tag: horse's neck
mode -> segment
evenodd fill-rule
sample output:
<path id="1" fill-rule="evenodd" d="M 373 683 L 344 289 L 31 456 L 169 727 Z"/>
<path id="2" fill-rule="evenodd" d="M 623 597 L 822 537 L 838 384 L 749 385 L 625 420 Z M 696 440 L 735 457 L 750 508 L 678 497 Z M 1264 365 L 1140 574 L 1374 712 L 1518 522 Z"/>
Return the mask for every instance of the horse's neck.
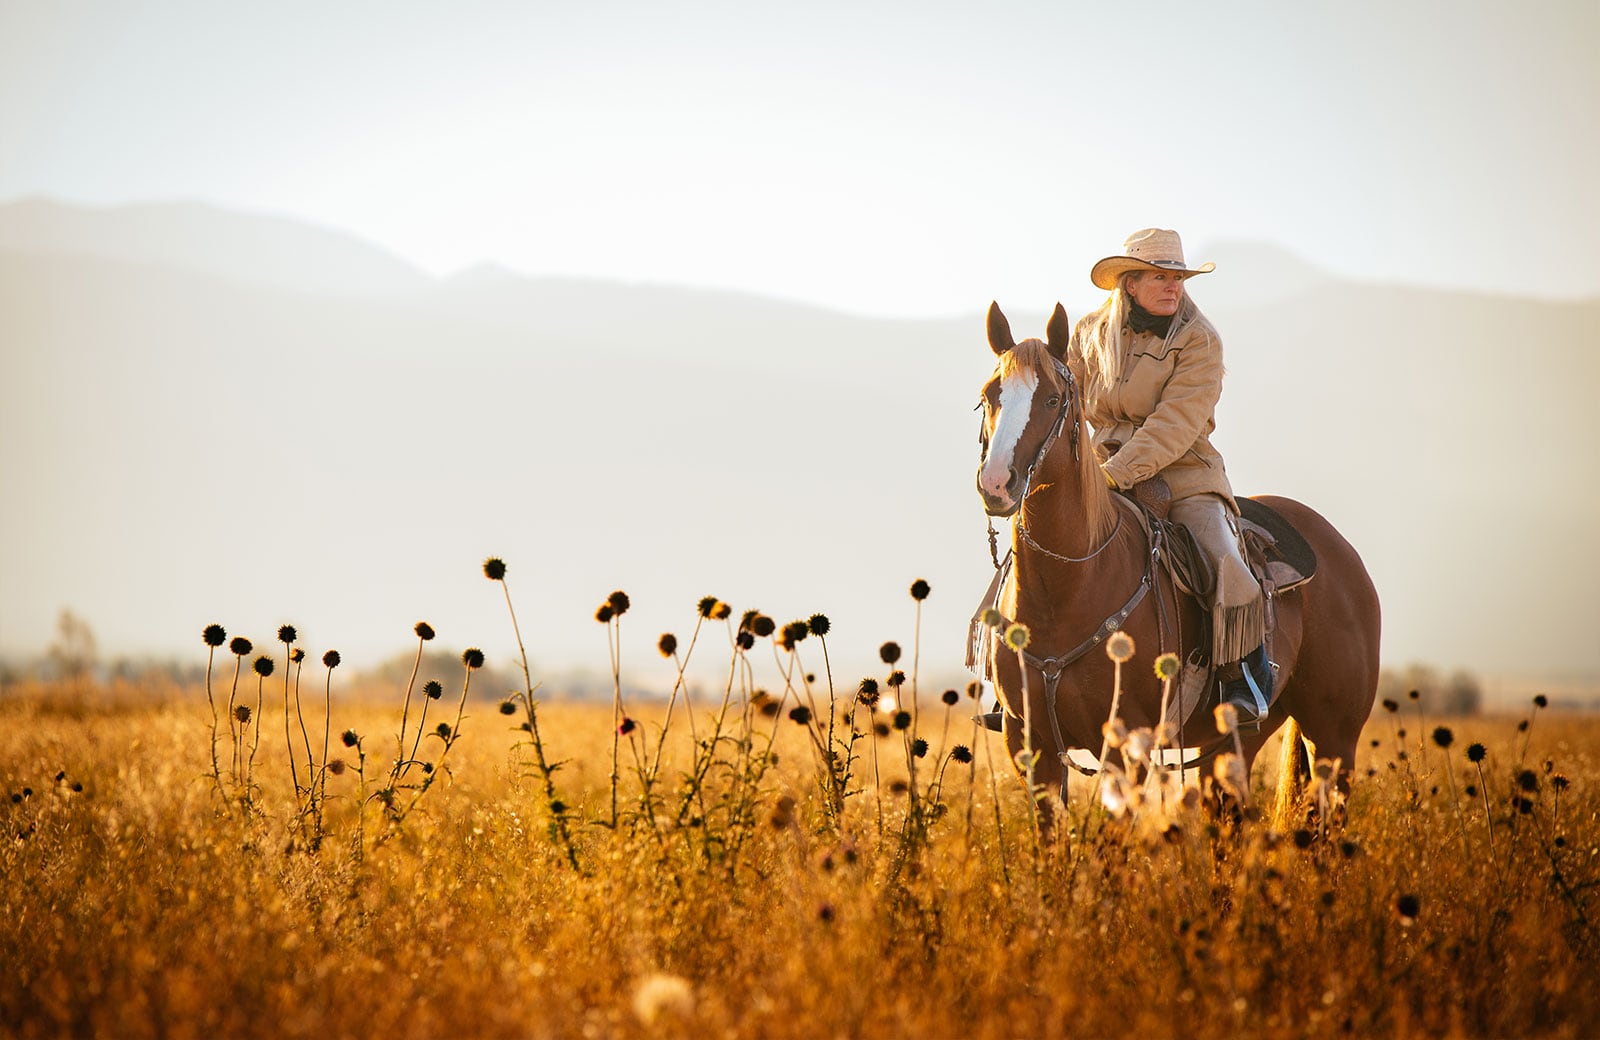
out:
<path id="1" fill-rule="evenodd" d="M 1021 506 L 1020 521 L 1036 545 L 1031 546 L 1018 535 L 1018 551 L 1028 550 L 1048 560 L 1050 552 L 1073 558 L 1086 557 L 1100 545 L 1095 533 L 1090 530 L 1087 505 L 1089 494 L 1105 494 L 1102 488 L 1085 488 L 1083 472 L 1074 456 L 1068 435 L 1063 435 L 1037 464 L 1030 491 Z M 1083 436 L 1078 450 L 1093 450 Z M 1039 547 L 1049 551 L 1040 554 Z"/>

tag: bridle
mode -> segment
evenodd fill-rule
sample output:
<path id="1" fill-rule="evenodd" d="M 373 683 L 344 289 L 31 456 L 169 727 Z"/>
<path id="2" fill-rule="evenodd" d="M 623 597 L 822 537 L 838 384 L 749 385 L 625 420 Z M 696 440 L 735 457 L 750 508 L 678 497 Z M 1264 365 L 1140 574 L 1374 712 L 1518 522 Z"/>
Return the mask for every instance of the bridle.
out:
<path id="1" fill-rule="evenodd" d="M 1116 525 L 1102 544 L 1083 557 L 1072 557 L 1052 550 L 1038 542 L 1027 528 L 1023 518 L 1025 501 L 1030 492 L 1035 471 L 1062 435 L 1063 431 L 1070 426 L 1069 442 L 1075 463 L 1080 461 L 1081 397 L 1077 382 L 1069 367 L 1053 355 L 1049 355 L 1057 375 L 1062 379 L 1064 387 L 1056 417 L 1049 432 L 1032 460 L 1023 472 L 1013 523 L 1018 536 L 1033 549 L 1059 561 L 1069 563 L 1082 563 L 1093 559 L 1115 540 L 1120 531 L 1123 517 L 1119 510 Z M 998 571 L 1002 567 L 998 553 L 998 536 L 991 514 L 988 518 L 988 535 L 992 562 Z M 987 415 L 980 415 L 980 463 L 987 457 L 989 442 Z M 983 411 L 984 401 L 980 400 L 978 410 Z"/>

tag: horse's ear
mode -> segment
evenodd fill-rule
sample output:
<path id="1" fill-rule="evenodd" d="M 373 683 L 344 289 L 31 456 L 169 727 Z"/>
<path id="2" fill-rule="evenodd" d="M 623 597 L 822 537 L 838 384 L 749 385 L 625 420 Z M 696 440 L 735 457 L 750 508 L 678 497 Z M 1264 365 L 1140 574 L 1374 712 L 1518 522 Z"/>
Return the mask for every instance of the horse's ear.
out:
<path id="1" fill-rule="evenodd" d="M 992 302 L 987 314 L 987 330 L 989 345 L 998 356 L 1012 349 L 1015 345 L 1008 321 L 996 302 Z"/>
<path id="2" fill-rule="evenodd" d="M 1048 321 L 1046 330 L 1048 350 L 1056 357 L 1064 360 L 1072 331 L 1067 312 L 1059 301 Z"/>

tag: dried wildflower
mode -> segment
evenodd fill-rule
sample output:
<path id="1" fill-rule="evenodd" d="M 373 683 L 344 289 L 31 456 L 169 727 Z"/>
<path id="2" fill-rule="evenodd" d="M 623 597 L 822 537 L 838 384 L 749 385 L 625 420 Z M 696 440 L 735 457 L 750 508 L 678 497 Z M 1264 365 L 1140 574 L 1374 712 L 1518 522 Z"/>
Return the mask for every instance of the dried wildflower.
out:
<path id="1" fill-rule="evenodd" d="M 968 697 L 975 701 L 979 699 L 981 693 L 982 685 L 980 681 L 972 681 L 967 684 L 965 691 Z"/>
<path id="2" fill-rule="evenodd" d="M 791 647 L 806 638 L 809 632 L 806 621 L 796 620 L 785 625 L 782 632 L 782 641 L 787 647 Z"/>
<path id="3" fill-rule="evenodd" d="M 732 611 L 731 605 L 721 601 L 717 601 L 713 608 L 711 617 L 715 620 L 724 620 L 730 616 Z"/>
<path id="4" fill-rule="evenodd" d="M 891 729 L 888 723 L 882 721 L 878 721 L 873 723 L 873 731 L 876 737 L 883 738 L 889 736 Z"/>
<path id="5" fill-rule="evenodd" d="M 1432 736 L 1434 743 L 1441 748 L 1448 748 L 1453 743 L 1454 735 L 1452 730 L 1444 726 L 1440 726 L 1434 729 Z"/>
<path id="6" fill-rule="evenodd" d="M 1414 894 L 1401 894 L 1396 901 L 1396 909 L 1402 924 L 1408 926 L 1414 923 L 1420 913 L 1420 899 Z"/>
<path id="7" fill-rule="evenodd" d="M 899 730 L 905 730 L 910 727 L 912 719 L 910 712 L 904 710 L 900 710 L 894 713 L 892 721 L 894 729 Z"/>
<path id="8" fill-rule="evenodd" d="M 973 753 L 967 746 L 958 744 L 953 747 L 950 753 L 950 757 L 955 761 L 962 764 L 972 763 L 973 759 Z"/>
<path id="9" fill-rule="evenodd" d="M 1384 710 L 1390 713 L 1396 713 L 1399 709 L 1398 703 L 1391 699 L 1385 698 L 1381 703 Z"/>
<path id="10" fill-rule="evenodd" d="M 342 776 L 347 767 L 343 759 L 334 759 L 329 762 L 327 767 L 329 772 L 335 776 Z"/>
<path id="11" fill-rule="evenodd" d="M 274 669 L 274 660 L 270 657 L 263 655 L 257 657 L 253 665 L 254 671 L 263 678 L 271 675 Z"/>
<path id="12" fill-rule="evenodd" d="M 912 752 L 913 756 L 920 759 L 927 756 L 929 749 L 929 745 L 927 740 L 923 738 L 917 738 L 912 743 Z"/>
<path id="13" fill-rule="evenodd" d="M 596 611 L 594 616 L 596 621 L 603 624 L 608 623 L 612 620 L 615 612 L 609 603 L 603 603 Z"/>
<path id="14" fill-rule="evenodd" d="M 771 825 L 775 828 L 780 829 L 786 828 L 794 823 L 794 812 L 797 804 L 795 799 L 789 795 L 782 795 L 775 801 L 773 812 L 770 818 Z"/>
<path id="15" fill-rule="evenodd" d="M 236 637 L 230 641 L 229 646 L 230 651 L 236 655 L 242 657 L 249 654 L 253 648 L 253 645 L 249 639 L 244 637 Z"/>
<path id="16" fill-rule="evenodd" d="M 501 581 L 505 576 L 507 568 L 503 560 L 497 557 L 490 557 L 483 562 L 483 572 L 488 579 L 494 581 Z"/>
<path id="17" fill-rule="evenodd" d="M 909 784 L 905 779 L 895 778 L 889 785 L 890 793 L 897 795 L 905 795 L 909 790 Z"/>
<path id="18" fill-rule="evenodd" d="M 794 708 L 788 713 L 788 717 L 793 721 L 801 725 L 805 725 L 809 724 L 812 718 L 812 714 L 809 708 L 803 705 Z"/>
<path id="19" fill-rule="evenodd" d="M 629 717 L 624 716 L 617 728 L 619 734 L 626 736 L 632 733 L 637 727 L 636 721 Z"/>
<path id="20" fill-rule="evenodd" d="M 1517 796 L 1512 799 L 1511 803 L 1517 810 L 1520 814 L 1527 815 L 1532 813 L 1533 809 L 1533 802 L 1525 797 Z"/>
<path id="21" fill-rule="evenodd" d="M 910 587 L 910 594 L 913 599 L 920 602 L 926 599 L 932 590 L 929 585 L 924 579 L 917 579 Z"/>
<path id="22" fill-rule="evenodd" d="M 1314 840 L 1314 835 L 1309 829 L 1301 828 L 1295 831 L 1293 837 L 1295 845 L 1302 850 L 1310 847 Z"/>
<path id="23" fill-rule="evenodd" d="M 986 608 L 981 614 L 980 619 L 983 625 L 990 628 L 998 628 L 1005 623 L 1005 617 L 997 609 L 991 608 Z"/>
<path id="24" fill-rule="evenodd" d="M 1106 641 L 1106 654 L 1114 662 L 1120 664 L 1125 663 L 1132 658 L 1135 652 L 1134 640 L 1125 632 L 1119 630 L 1111 635 Z"/>
<path id="25" fill-rule="evenodd" d="M 758 638 L 765 638 L 772 635 L 776 628 L 776 622 L 771 618 L 756 611 L 749 626 L 749 631 Z"/>
<path id="26" fill-rule="evenodd" d="M 203 629 L 203 639 L 206 645 L 214 648 L 222 645 L 226 638 L 226 632 L 220 624 L 210 624 Z"/>
<path id="27" fill-rule="evenodd" d="M 886 679 L 886 684 L 893 689 L 897 689 L 904 685 L 906 681 L 906 676 L 904 672 L 899 670 L 894 670 Z"/>
<path id="28" fill-rule="evenodd" d="M 435 632 L 431 625 L 425 621 L 418 621 L 414 627 L 415 634 L 423 641 L 430 641 L 435 638 Z"/>
<path id="29" fill-rule="evenodd" d="M 1359 847 L 1355 842 L 1348 840 L 1342 840 L 1339 845 L 1339 849 L 1342 856 L 1347 859 L 1353 858 L 1360 852 Z"/>
<path id="30" fill-rule="evenodd" d="M 295 642 L 297 638 L 297 632 L 294 626 L 288 624 L 280 626 L 277 633 L 278 639 L 286 644 L 291 644 Z"/>
<path id="31" fill-rule="evenodd" d="M 1127 727 L 1121 718 L 1115 718 L 1102 724 L 1102 735 L 1108 746 L 1113 749 L 1120 748 L 1127 739 L 1128 735 Z"/>
<path id="32" fill-rule="evenodd" d="M 1024 650 L 1029 643 L 1031 635 L 1027 626 L 1020 623 L 1013 623 L 1005 630 L 1003 638 L 1005 643 L 1010 649 L 1018 651 Z"/>
<path id="33" fill-rule="evenodd" d="M 811 632 L 819 637 L 824 637 L 831 628 L 831 622 L 825 614 L 815 613 L 807 619 L 807 624 Z"/>
<path id="34" fill-rule="evenodd" d="M 448 723 L 440 722 L 435 731 L 438 736 L 448 740 L 451 735 L 451 728 Z"/>
<path id="35" fill-rule="evenodd" d="M 753 648 L 755 639 L 754 635 L 748 631 L 739 631 L 734 639 L 739 649 L 747 651 Z"/>
<path id="36" fill-rule="evenodd" d="M 485 656 L 481 649 L 475 648 L 469 648 L 462 652 L 461 659 L 464 665 L 469 669 L 478 669 L 484 666 L 485 660 Z"/>
<path id="37" fill-rule="evenodd" d="M 1159 655 L 1154 661 L 1154 673 L 1159 680 L 1166 681 L 1176 678 L 1181 670 L 1181 662 L 1177 654 L 1169 652 Z"/>
<path id="38" fill-rule="evenodd" d="M 1237 727 L 1237 710 L 1231 703 L 1224 703 L 1217 706 L 1214 710 L 1214 715 L 1217 731 L 1221 734 L 1227 734 L 1233 732 Z"/>
<path id="39" fill-rule="evenodd" d="M 513 700 L 508 699 L 501 702 L 499 706 L 499 710 L 502 715 L 511 715 L 515 714 L 517 707 Z"/>
<path id="40" fill-rule="evenodd" d="M 1558 792 L 1565 791 L 1570 785 L 1570 781 L 1564 774 L 1556 773 L 1551 778 L 1551 786 Z"/>
<path id="41" fill-rule="evenodd" d="M 356 746 L 360 738 L 354 729 L 348 729 L 342 733 L 341 738 L 342 743 L 347 747 L 352 747 Z"/>
<path id="42" fill-rule="evenodd" d="M 1533 703 L 1536 707 L 1541 708 L 1547 707 L 1549 702 L 1547 696 L 1543 693 L 1533 696 Z"/>
<path id="43" fill-rule="evenodd" d="M 1536 773 L 1531 770 L 1524 769 L 1516 776 L 1516 782 L 1519 788 L 1527 792 L 1536 792 L 1539 788 L 1539 779 Z"/>
<path id="44" fill-rule="evenodd" d="M 340 664 L 341 660 L 340 653 L 336 650 L 328 650 L 323 656 L 322 661 L 325 666 L 330 669 L 336 668 Z"/>
<path id="45" fill-rule="evenodd" d="M 608 596 L 607 603 L 618 617 L 626 613 L 630 606 L 630 600 L 627 594 L 620 590 L 615 590 Z"/>
<path id="46" fill-rule="evenodd" d="M 1411 689 L 1408 694 L 1408 698 L 1413 701 L 1419 701 L 1421 696 L 1420 690 L 1416 689 Z"/>
<path id="47" fill-rule="evenodd" d="M 866 678 L 861 680 L 858 689 L 857 698 L 860 703 L 869 707 L 876 704 L 880 695 L 878 683 L 875 679 Z"/>
<path id="48" fill-rule="evenodd" d="M 633 1012 L 649 1032 L 662 1020 L 678 1019 L 688 1022 L 696 1008 L 692 985 L 688 980 L 676 975 L 654 972 L 640 978 L 635 984 L 632 996 Z"/>
<path id="49" fill-rule="evenodd" d="M 955 689 L 947 689 L 941 696 L 941 700 L 948 706 L 954 706 L 960 702 L 960 695 Z"/>
<path id="50" fill-rule="evenodd" d="M 234 716 L 239 723 L 243 724 L 248 723 L 251 717 L 251 710 L 247 705 L 239 704 L 234 710 Z"/>
<path id="51" fill-rule="evenodd" d="M 880 658 L 884 664 L 892 665 L 900 659 L 902 653 L 901 648 L 896 642 L 891 641 L 881 644 L 879 652 Z"/>
<path id="52" fill-rule="evenodd" d="M 710 596 L 705 596 L 700 599 L 697 604 L 697 611 L 702 618 L 707 619 L 712 619 L 715 609 L 720 601 L 716 597 Z"/>
<path id="53" fill-rule="evenodd" d="M 658 641 L 658 650 L 663 657 L 671 657 L 676 653 L 677 647 L 677 639 L 675 635 L 669 632 L 661 635 Z"/>
<path id="54" fill-rule="evenodd" d="M 292 650 L 290 656 L 291 662 L 297 664 L 302 663 L 305 657 L 305 653 L 303 649 L 297 647 Z"/>
<path id="55" fill-rule="evenodd" d="M 424 684 L 423 693 L 428 699 L 437 700 L 442 698 L 443 688 L 440 682 L 436 680 L 429 680 Z"/>

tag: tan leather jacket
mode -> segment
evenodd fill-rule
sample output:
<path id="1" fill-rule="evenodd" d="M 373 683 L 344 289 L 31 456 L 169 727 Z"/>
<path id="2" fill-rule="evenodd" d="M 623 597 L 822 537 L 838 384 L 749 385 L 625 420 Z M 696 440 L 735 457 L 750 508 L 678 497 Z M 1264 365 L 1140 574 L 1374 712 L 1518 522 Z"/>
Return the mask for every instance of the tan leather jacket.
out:
<path id="1" fill-rule="evenodd" d="M 1069 347 L 1068 360 L 1084 389 L 1086 416 L 1094 431 L 1093 441 L 1109 475 L 1123 489 L 1159 474 L 1169 483 L 1173 500 L 1208 492 L 1221 496 L 1236 513 L 1237 508 L 1222 459 L 1208 439 L 1214 427 L 1214 410 L 1221 394 L 1224 369 L 1220 337 L 1207 319 L 1199 314 L 1181 327 L 1176 324 L 1168 342 L 1153 333 L 1125 331 L 1122 380 L 1107 394 L 1094 394 L 1081 350 L 1080 341 L 1108 313 L 1109 303 L 1078 322 Z M 1108 460 L 1112 444 L 1121 446 Z"/>

